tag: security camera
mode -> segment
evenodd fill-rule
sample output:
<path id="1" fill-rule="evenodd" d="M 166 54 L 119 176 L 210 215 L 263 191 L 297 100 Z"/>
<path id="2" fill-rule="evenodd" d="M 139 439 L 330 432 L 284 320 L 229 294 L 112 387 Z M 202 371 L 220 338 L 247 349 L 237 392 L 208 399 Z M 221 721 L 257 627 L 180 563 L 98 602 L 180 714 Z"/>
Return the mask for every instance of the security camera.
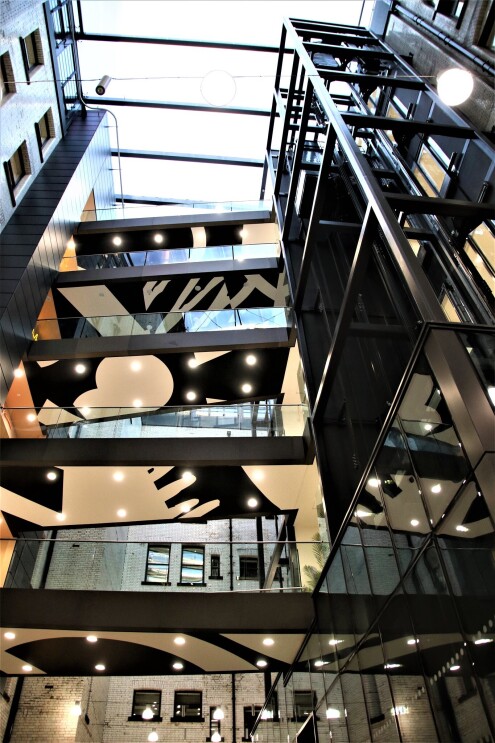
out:
<path id="1" fill-rule="evenodd" d="M 112 78 L 110 76 L 106 75 L 102 77 L 95 90 L 97 94 L 101 96 L 105 94 L 107 88 L 111 82 Z"/>

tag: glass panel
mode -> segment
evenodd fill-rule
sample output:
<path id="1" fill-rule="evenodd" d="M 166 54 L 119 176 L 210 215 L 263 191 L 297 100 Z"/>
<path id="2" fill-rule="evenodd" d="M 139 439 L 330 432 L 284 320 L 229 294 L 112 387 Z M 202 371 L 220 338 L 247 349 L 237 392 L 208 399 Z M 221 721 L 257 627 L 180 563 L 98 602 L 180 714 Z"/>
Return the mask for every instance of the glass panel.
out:
<path id="1" fill-rule="evenodd" d="M 168 582 L 169 570 L 170 550 L 170 546 L 155 546 L 149 548 L 148 555 L 148 562 L 146 576 L 146 580 L 150 582 L 157 582 L 164 583 Z"/>
<path id="2" fill-rule="evenodd" d="M 160 707 L 161 693 L 158 691 L 135 691 L 133 703 L 132 714 L 141 717 L 144 710 L 148 707 L 150 707 L 154 715 L 160 715 Z"/>
<path id="3" fill-rule="evenodd" d="M 472 331 L 468 332 L 458 333 L 482 382 L 490 403 L 495 409 L 495 338 L 492 332 L 477 332 Z"/>
<path id="4" fill-rule="evenodd" d="M 175 698 L 174 717 L 201 717 L 201 712 L 202 696 L 201 692 L 175 692 Z"/>
<path id="5" fill-rule="evenodd" d="M 203 583 L 204 567 L 204 547 L 192 547 L 190 548 L 184 548 L 182 552 L 181 582 L 186 583 Z"/>

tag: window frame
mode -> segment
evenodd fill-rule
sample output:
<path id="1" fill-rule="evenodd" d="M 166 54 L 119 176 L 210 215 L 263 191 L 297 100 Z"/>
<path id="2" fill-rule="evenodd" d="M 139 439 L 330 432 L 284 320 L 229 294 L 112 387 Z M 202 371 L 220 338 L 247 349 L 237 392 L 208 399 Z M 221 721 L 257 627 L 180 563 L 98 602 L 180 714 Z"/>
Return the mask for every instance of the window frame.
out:
<path id="1" fill-rule="evenodd" d="M 183 544 L 181 550 L 180 579 L 177 583 L 178 586 L 187 586 L 191 587 L 196 586 L 206 586 L 205 579 L 205 549 L 204 545 L 190 544 L 189 545 Z M 193 570 L 198 569 L 193 565 L 187 566 L 184 562 L 184 553 L 189 551 L 190 552 L 202 552 L 201 581 L 194 581 L 185 579 L 184 571 L 188 569 L 188 568 Z"/>
<path id="2" fill-rule="evenodd" d="M 3 163 L 9 192 L 11 200 L 12 206 L 15 207 L 17 202 L 17 198 L 26 181 L 31 173 L 31 166 L 26 141 L 25 139 L 15 151 L 10 158 Z M 21 173 L 17 180 L 15 175 L 12 162 L 18 155 Z"/>
<path id="3" fill-rule="evenodd" d="M 43 115 L 39 121 L 34 123 L 35 132 L 38 145 L 40 160 L 44 163 L 44 155 L 51 142 L 54 138 L 54 126 L 52 109 L 50 107 Z M 48 135 L 43 139 L 41 128 L 42 121 L 44 124 Z"/>
<path id="4" fill-rule="evenodd" d="M 478 45 L 492 52 L 495 52 L 495 0 L 491 5 L 485 20 L 483 26 L 478 42 Z"/>
<path id="5" fill-rule="evenodd" d="M 221 555 L 218 553 L 214 553 L 210 555 L 210 569 L 209 580 L 223 580 L 223 576 L 221 574 Z M 214 564 L 214 558 L 215 559 L 215 564 L 218 558 L 218 565 Z"/>
<path id="6" fill-rule="evenodd" d="M 171 544 L 155 543 L 149 543 L 147 546 L 147 550 L 144 580 L 140 583 L 143 585 L 162 585 L 171 586 L 170 577 Z M 151 579 L 149 574 L 150 568 L 157 567 L 163 567 L 163 563 L 150 561 L 150 551 L 153 550 L 158 551 L 157 548 L 165 549 L 168 550 L 168 554 L 167 577 L 166 581 L 154 580 Z"/>
<path id="7" fill-rule="evenodd" d="M 209 735 L 206 739 L 206 741 L 211 741 L 211 736 L 217 731 L 221 736 L 221 720 L 214 719 L 213 715 L 214 711 L 218 708 L 218 705 L 209 707 Z M 223 736 L 220 737 L 223 742 L 225 740 Z"/>
<path id="8" fill-rule="evenodd" d="M 128 721 L 137 722 L 162 722 L 163 719 L 160 713 L 161 713 L 162 690 L 158 689 L 134 689 L 132 703 L 131 714 L 128 718 Z M 135 712 L 136 702 L 136 695 L 141 693 L 154 694 L 158 695 L 158 714 L 154 714 L 153 718 L 148 720 L 142 718 L 142 713 Z"/>
<path id="9" fill-rule="evenodd" d="M 249 555 L 243 555 L 239 554 L 239 573 L 238 580 L 245 580 L 258 581 L 260 576 L 259 563 L 259 559 L 257 555 L 247 554 Z M 243 574 L 243 570 L 242 566 L 243 562 L 246 564 L 252 564 L 256 563 L 256 575 L 254 576 Z"/>
<path id="10" fill-rule="evenodd" d="M 194 722 L 205 722 L 205 718 L 203 716 L 203 694 L 202 690 L 194 690 L 180 689 L 174 691 L 173 715 L 170 719 L 171 722 L 185 722 L 189 723 Z M 178 707 L 184 706 L 177 703 L 178 699 L 177 700 L 179 694 L 199 694 L 199 708 L 200 712 L 198 716 L 192 715 L 177 715 L 176 712 Z"/>
<path id="11" fill-rule="evenodd" d="M 0 54 L 0 82 L 3 92 L 1 104 L 5 103 L 16 91 L 12 64 L 9 51 L 7 50 Z"/>
<path id="12" fill-rule="evenodd" d="M 434 13 L 432 18 L 433 22 L 438 14 L 452 21 L 456 21 L 456 28 L 460 28 L 462 23 L 469 0 L 436 0 Z"/>
<path id="13" fill-rule="evenodd" d="M 316 694 L 314 690 L 308 689 L 295 689 L 293 692 L 293 711 L 294 715 L 291 719 L 292 722 L 302 722 L 308 719 L 310 715 L 315 713 L 316 703 Z M 297 695 L 301 695 L 303 694 L 310 695 L 312 700 L 312 706 L 310 710 L 306 713 L 302 715 L 297 714 L 299 705 L 296 704 L 296 699 Z"/>
<path id="14" fill-rule="evenodd" d="M 27 84 L 30 84 L 31 79 L 37 70 L 44 65 L 44 61 L 43 54 L 41 50 L 41 35 L 39 29 L 35 29 L 25 37 L 19 37 L 22 57 L 26 76 Z M 31 65 L 30 55 L 30 51 L 32 49 L 33 62 Z"/>

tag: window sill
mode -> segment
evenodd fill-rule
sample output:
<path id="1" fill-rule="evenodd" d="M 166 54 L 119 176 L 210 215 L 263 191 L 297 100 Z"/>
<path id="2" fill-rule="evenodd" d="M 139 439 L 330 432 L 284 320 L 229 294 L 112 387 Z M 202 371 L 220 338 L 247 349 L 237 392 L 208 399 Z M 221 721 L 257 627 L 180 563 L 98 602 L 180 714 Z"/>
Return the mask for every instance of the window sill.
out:
<path id="1" fill-rule="evenodd" d="M 180 586 L 195 587 L 197 586 L 202 587 L 206 587 L 207 584 L 204 582 L 199 583 L 183 582 L 179 582 L 175 585 Z"/>
<path id="2" fill-rule="evenodd" d="M 143 581 L 142 580 L 141 585 L 161 586 L 170 586 L 173 585 L 169 582 L 148 581 Z"/>
<path id="3" fill-rule="evenodd" d="M 171 717 L 169 722 L 182 723 L 203 723 L 205 722 L 205 718 L 201 717 Z"/>
<path id="4" fill-rule="evenodd" d="M 128 721 L 131 722 L 140 722 L 147 723 L 154 722 L 158 723 L 163 721 L 162 717 L 158 715 L 154 715 L 152 719 L 143 719 L 141 715 L 132 715 L 128 717 Z"/>
<path id="5" fill-rule="evenodd" d="M 212 576 L 210 575 L 208 579 L 211 580 L 222 580 L 225 578 L 222 576 Z"/>
<path id="6" fill-rule="evenodd" d="M 211 740 L 211 737 L 207 737 L 206 740 L 208 742 L 212 741 Z M 221 741 L 223 741 L 226 739 L 223 737 L 221 737 Z M 251 741 L 249 742 L 251 743 Z"/>
<path id="7" fill-rule="evenodd" d="M 28 80 L 30 81 L 38 74 L 41 69 L 43 69 L 44 65 L 43 63 L 39 63 L 28 69 Z"/>

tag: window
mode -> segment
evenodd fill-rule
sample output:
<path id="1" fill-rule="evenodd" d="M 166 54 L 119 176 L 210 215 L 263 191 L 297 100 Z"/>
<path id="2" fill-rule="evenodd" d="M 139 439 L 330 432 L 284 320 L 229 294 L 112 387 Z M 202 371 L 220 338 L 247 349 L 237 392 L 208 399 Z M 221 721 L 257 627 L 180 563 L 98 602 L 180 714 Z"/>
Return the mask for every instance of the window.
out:
<path id="1" fill-rule="evenodd" d="M 316 701 L 314 693 L 311 691 L 303 690 L 305 691 L 294 691 L 294 716 L 291 721 L 304 721 L 313 711 Z"/>
<path id="2" fill-rule="evenodd" d="M 15 87 L 13 71 L 9 53 L 5 52 L 0 57 L 0 80 L 2 95 L 2 101 L 5 101 L 8 96 L 16 92 L 16 87 Z"/>
<path id="3" fill-rule="evenodd" d="M 135 690 L 133 696 L 132 710 L 131 715 L 128 719 L 130 721 L 152 721 L 161 722 L 162 718 L 160 717 L 161 699 L 161 691 L 157 690 Z M 148 716 L 143 718 L 143 712 L 149 708 L 153 714 L 152 718 Z"/>
<path id="4" fill-rule="evenodd" d="M 214 719 L 214 712 L 218 709 L 217 705 L 209 708 L 209 737 L 205 740 L 210 741 L 211 737 L 214 733 L 221 735 L 221 721 L 217 719 Z"/>
<path id="5" fill-rule="evenodd" d="M 239 558 L 239 580 L 257 580 L 259 576 L 258 565 L 258 560 L 257 556 L 247 555 L 241 555 Z"/>
<path id="6" fill-rule="evenodd" d="M 44 150 L 50 139 L 54 138 L 55 132 L 54 133 L 53 115 L 50 108 L 42 117 L 39 122 L 35 123 L 35 128 L 41 162 L 43 162 L 44 158 Z"/>
<path id="7" fill-rule="evenodd" d="M 16 197 L 20 190 L 25 179 L 31 171 L 26 143 L 25 140 L 15 152 L 9 160 L 4 162 L 4 168 L 12 204 L 14 207 L 16 204 Z"/>
<path id="8" fill-rule="evenodd" d="M 21 51 L 25 69 L 26 76 L 28 83 L 32 75 L 36 68 L 44 64 L 41 42 L 41 36 L 39 30 L 37 29 L 28 35 L 28 36 L 20 38 Z"/>
<path id="9" fill-rule="evenodd" d="M 210 560 L 210 572 L 209 579 L 222 579 L 221 570 L 220 555 L 216 554 L 212 554 Z"/>
<path id="10" fill-rule="evenodd" d="M 493 2 L 488 13 L 479 41 L 479 45 L 487 48 L 495 52 L 495 2 Z"/>
<path id="11" fill-rule="evenodd" d="M 249 706 L 245 706 L 243 712 L 243 726 L 244 734 L 242 740 L 251 742 L 250 734 L 256 720 L 262 708 L 261 705 L 251 705 Z"/>
<path id="12" fill-rule="evenodd" d="M 169 580 L 170 545 L 149 545 L 148 549 L 145 580 L 144 583 L 157 583 L 170 585 Z"/>
<path id="13" fill-rule="evenodd" d="M 456 28 L 460 26 L 466 5 L 467 5 L 467 0 L 436 0 L 436 8 L 434 18 L 437 13 L 457 20 Z"/>
<path id="14" fill-rule="evenodd" d="M 179 585 L 204 585 L 204 547 L 191 546 L 182 548 L 181 573 L 181 579 Z"/>
<path id="15" fill-rule="evenodd" d="M 171 722 L 183 721 L 192 722 L 204 722 L 202 715 L 202 692 L 192 691 L 176 691 L 174 697 L 174 713 Z"/>

